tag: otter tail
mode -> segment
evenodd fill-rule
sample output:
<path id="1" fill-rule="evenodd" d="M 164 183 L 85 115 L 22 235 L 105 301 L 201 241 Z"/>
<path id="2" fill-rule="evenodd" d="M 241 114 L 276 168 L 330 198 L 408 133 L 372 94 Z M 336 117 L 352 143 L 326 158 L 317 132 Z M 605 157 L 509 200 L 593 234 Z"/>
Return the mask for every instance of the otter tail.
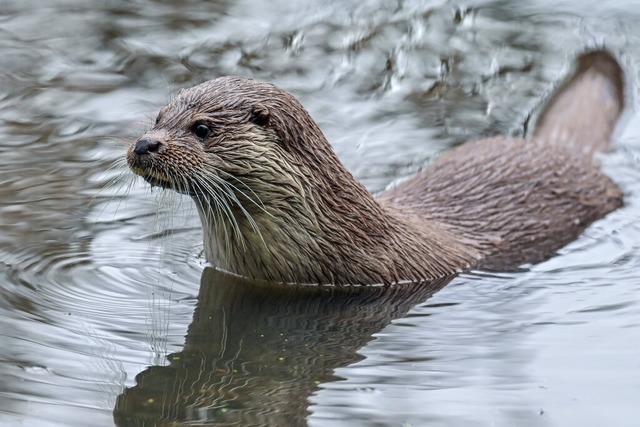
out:
<path id="1" fill-rule="evenodd" d="M 624 105 L 624 82 L 623 71 L 613 55 L 603 49 L 585 53 L 578 57 L 575 71 L 558 89 L 539 116 L 533 136 L 536 141 L 564 148 L 575 155 L 581 155 L 590 158 L 597 152 L 607 150 L 615 127 Z"/>

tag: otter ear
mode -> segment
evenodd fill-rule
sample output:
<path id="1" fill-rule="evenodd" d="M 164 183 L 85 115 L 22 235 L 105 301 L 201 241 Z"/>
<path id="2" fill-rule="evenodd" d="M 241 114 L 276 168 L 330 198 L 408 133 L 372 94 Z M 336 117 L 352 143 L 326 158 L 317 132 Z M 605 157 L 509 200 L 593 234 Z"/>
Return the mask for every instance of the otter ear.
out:
<path id="1" fill-rule="evenodd" d="M 264 127 L 268 125 L 270 121 L 270 113 L 267 107 L 261 104 L 257 104 L 252 107 L 250 115 L 250 121 L 259 126 Z"/>

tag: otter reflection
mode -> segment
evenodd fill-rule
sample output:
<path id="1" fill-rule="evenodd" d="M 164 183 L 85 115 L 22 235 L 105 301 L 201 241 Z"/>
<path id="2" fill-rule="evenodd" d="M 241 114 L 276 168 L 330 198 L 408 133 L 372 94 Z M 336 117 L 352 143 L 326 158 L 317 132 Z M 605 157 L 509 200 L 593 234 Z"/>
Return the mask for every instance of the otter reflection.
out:
<path id="1" fill-rule="evenodd" d="M 271 284 L 251 281 L 206 268 L 203 274 L 193 321 L 189 327 L 183 352 L 168 355 L 169 366 L 151 366 L 136 376 L 137 385 L 127 389 L 118 397 L 114 411 L 115 423 L 120 426 L 205 425 L 241 425 L 304 426 L 309 404 L 308 398 L 321 383 L 337 380 L 334 369 L 361 360 L 357 351 L 369 341 L 372 335 L 447 284 L 452 276 L 434 282 L 383 288 L 345 288 Z"/>

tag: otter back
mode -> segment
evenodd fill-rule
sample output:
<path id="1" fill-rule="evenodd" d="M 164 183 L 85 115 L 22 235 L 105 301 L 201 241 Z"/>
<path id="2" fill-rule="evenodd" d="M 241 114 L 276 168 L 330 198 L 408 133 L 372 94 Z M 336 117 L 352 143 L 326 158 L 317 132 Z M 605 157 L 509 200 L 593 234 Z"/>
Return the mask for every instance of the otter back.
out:
<path id="1" fill-rule="evenodd" d="M 608 147 L 616 122 L 623 108 L 623 92 L 622 71 L 613 57 L 603 50 L 585 54 L 579 58 L 575 73 L 560 87 L 541 114 L 534 134 L 529 140 L 499 137 L 465 144 L 443 155 L 424 171 L 380 196 L 381 202 L 393 205 L 398 209 L 440 222 L 464 236 L 471 237 L 485 258 L 478 265 L 487 268 L 511 268 L 525 262 L 539 262 L 573 240 L 592 222 L 622 205 L 622 193 L 612 181 L 591 163 L 593 154 Z"/>

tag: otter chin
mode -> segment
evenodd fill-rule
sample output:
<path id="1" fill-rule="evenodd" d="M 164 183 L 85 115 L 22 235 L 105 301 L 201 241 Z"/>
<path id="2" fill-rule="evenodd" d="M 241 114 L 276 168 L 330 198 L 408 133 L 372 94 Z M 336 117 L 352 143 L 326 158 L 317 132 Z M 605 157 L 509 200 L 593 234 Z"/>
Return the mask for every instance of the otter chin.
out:
<path id="1" fill-rule="evenodd" d="M 126 157 L 131 170 L 152 185 L 192 196 L 203 226 L 206 259 L 215 266 L 245 277 L 278 282 L 347 285 L 387 284 L 432 280 L 472 268 L 505 269 L 545 259 L 577 237 L 589 224 L 622 205 L 622 193 L 616 185 L 593 164 L 594 154 L 607 149 L 624 104 L 623 72 L 613 56 L 602 49 L 579 55 L 573 73 L 560 85 L 541 112 L 532 134 L 525 139 L 498 136 L 464 144 L 446 153 L 416 175 L 375 197 L 343 166 L 314 120 L 292 95 L 270 83 L 239 77 L 223 77 L 183 90 L 160 111 L 153 127 L 130 146 Z"/>

